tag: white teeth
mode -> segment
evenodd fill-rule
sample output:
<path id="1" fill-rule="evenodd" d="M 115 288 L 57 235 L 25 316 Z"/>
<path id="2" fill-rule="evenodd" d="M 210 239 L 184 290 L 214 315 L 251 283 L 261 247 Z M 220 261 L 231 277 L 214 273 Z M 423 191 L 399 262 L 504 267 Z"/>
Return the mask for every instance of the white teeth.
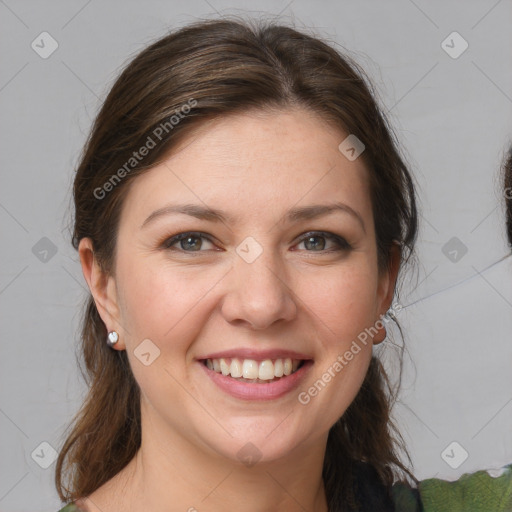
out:
<path id="1" fill-rule="evenodd" d="M 271 380 L 275 377 L 274 372 L 274 365 L 271 360 L 265 360 L 260 363 L 259 368 L 258 378 L 261 380 Z"/>
<path id="2" fill-rule="evenodd" d="M 242 377 L 243 375 L 242 368 L 242 364 L 240 360 L 234 357 L 231 361 L 230 373 L 232 377 L 237 378 Z"/>
<path id="3" fill-rule="evenodd" d="M 247 359 L 243 361 L 243 377 L 246 379 L 257 379 L 258 377 L 258 363 L 253 360 Z M 272 377 L 270 378 L 273 378 L 273 374 Z"/>
<path id="4" fill-rule="evenodd" d="M 298 370 L 301 361 L 289 358 L 272 360 L 268 359 L 259 362 L 252 359 L 226 358 L 220 358 L 218 359 L 206 359 L 206 366 L 210 369 L 225 376 L 229 376 L 239 379 L 241 378 L 252 381 L 270 381 L 276 378 L 280 378 L 291 374 Z"/>
<path id="5" fill-rule="evenodd" d="M 282 377 L 284 374 L 283 362 L 282 359 L 277 359 L 274 364 L 274 375 L 277 377 Z"/>
<path id="6" fill-rule="evenodd" d="M 289 375 L 292 373 L 292 361 L 290 358 L 286 358 L 283 363 L 284 373 L 284 375 L 288 376 Z"/>
<path id="7" fill-rule="evenodd" d="M 230 371 L 230 366 L 223 357 L 220 360 L 220 369 L 222 374 L 226 376 L 229 375 Z"/>

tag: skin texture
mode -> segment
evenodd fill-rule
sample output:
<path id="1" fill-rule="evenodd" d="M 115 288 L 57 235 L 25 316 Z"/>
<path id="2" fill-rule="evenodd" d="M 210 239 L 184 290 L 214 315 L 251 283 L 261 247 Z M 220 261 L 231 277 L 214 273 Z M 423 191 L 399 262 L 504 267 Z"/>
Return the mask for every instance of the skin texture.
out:
<path id="1" fill-rule="evenodd" d="M 276 112 L 259 111 L 229 116 L 208 123 L 161 164 L 135 179 L 129 191 L 120 220 L 115 276 L 102 275 L 94 259 L 89 238 L 81 241 L 79 251 L 83 272 L 107 328 L 120 334 L 115 350 L 127 350 L 132 370 L 141 389 L 142 446 L 130 465 L 81 503 L 85 510 L 153 510 L 234 510 L 242 504 L 245 511 L 278 510 L 327 510 L 321 474 L 328 431 L 353 400 L 362 384 L 372 352 L 372 339 L 306 406 L 298 402 L 298 392 L 306 390 L 347 350 L 362 330 L 373 325 L 391 305 L 397 271 L 396 256 L 389 271 L 378 272 L 376 244 L 367 173 L 362 157 L 350 162 L 337 148 L 346 135 L 308 111 L 298 109 Z M 248 401 L 232 397 L 214 385 L 196 359 L 215 352 L 240 347 L 260 350 L 280 348 L 308 354 L 314 361 L 299 388 L 276 400 Z M 162 216 L 140 228 L 151 212 L 171 203 L 191 203 L 223 210 L 233 218 L 224 223 L 198 219 L 184 214 Z M 285 213 L 292 208 L 340 201 L 359 213 L 362 223 L 353 215 L 340 211 L 309 220 L 285 221 Z M 145 338 L 159 348 L 161 354 L 147 367 L 133 353 Z M 248 237 L 253 237 L 264 252 L 250 264 L 235 249 Z M 250 468 L 241 463 L 236 453 L 249 442 L 256 447 L 260 460 Z M 188 231 L 199 231 L 209 238 L 175 243 L 174 249 L 162 247 L 171 236 Z M 310 231 L 322 231 L 343 237 L 352 247 L 347 249 L 319 233 L 311 244 L 303 235 Z M 381 342 L 385 334 L 380 331 L 373 343 Z"/>

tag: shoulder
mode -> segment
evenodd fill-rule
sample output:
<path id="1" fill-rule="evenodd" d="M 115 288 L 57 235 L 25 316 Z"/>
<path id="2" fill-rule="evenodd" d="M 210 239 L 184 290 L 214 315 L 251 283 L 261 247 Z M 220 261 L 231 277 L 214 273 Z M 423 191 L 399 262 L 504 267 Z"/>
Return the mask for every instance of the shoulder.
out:
<path id="1" fill-rule="evenodd" d="M 512 510 L 512 464 L 497 470 L 483 470 L 462 475 L 457 481 L 449 481 L 433 478 L 421 481 L 417 488 L 412 488 L 403 483 L 397 483 L 393 486 L 392 493 L 396 511 L 405 512 L 462 512 L 468 510 L 472 512 L 504 512 Z"/>
<path id="2" fill-rule="evenodd" d="M 66 504 L 63 508 L 58 511 L 59 512 L 85 512 L 86 509 L 80 507 L 84 505 L 83 504 L 81 500 L 77 500 L 77 501 Z"/>

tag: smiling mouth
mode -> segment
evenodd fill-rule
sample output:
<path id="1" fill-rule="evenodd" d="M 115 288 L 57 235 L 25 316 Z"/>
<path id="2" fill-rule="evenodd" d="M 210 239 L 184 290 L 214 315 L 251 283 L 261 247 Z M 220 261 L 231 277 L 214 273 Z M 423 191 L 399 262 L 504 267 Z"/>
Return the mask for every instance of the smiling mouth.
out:
<path id="1" fill-rule="evenodd" d="M 268 359 L 260 361 L 252 359 L 230 358 L 216 358 L 214 359 L 205 359 L 202 362 L 208 369 L 222 375 L 247 383 L 253 383 L 266 384 L 277 381 L 294 373 L 303 366 L 304 360 L 288 358 Z"/>

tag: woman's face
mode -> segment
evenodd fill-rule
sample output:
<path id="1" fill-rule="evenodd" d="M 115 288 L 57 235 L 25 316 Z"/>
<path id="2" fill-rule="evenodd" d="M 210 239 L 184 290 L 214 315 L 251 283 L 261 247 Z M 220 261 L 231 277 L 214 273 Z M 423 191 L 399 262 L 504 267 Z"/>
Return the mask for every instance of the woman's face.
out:
<path id="1" fill-rule="evenodd" d="M 158 431 L 169 440 L 181 442 L 207 453 L 232 459 L 275 460 L 325 440 L 329 429 L 348 407 L 362 384 L 372 353 L 372 338 L 363 343 L 361 333 L 373 326 L 390 305 L 395 276 L 378 272 L 376 245 L 367 171 L 361 157 L 351 162 L 337 148 L 347 136 L 306 111 L 292 110 L 279 113 L 258 112 L 226 117 L 203 126 L 177 153 L 133 181 L 123 206 L 117 243 L 116 275 L 107 279 L 108 308 L 100 310 L 108 329 L 120 333 L 117 350 L 125 349 L 142 394 L 143 424 Z M 181 241 L 172 237 L 186 233 Z"/>

